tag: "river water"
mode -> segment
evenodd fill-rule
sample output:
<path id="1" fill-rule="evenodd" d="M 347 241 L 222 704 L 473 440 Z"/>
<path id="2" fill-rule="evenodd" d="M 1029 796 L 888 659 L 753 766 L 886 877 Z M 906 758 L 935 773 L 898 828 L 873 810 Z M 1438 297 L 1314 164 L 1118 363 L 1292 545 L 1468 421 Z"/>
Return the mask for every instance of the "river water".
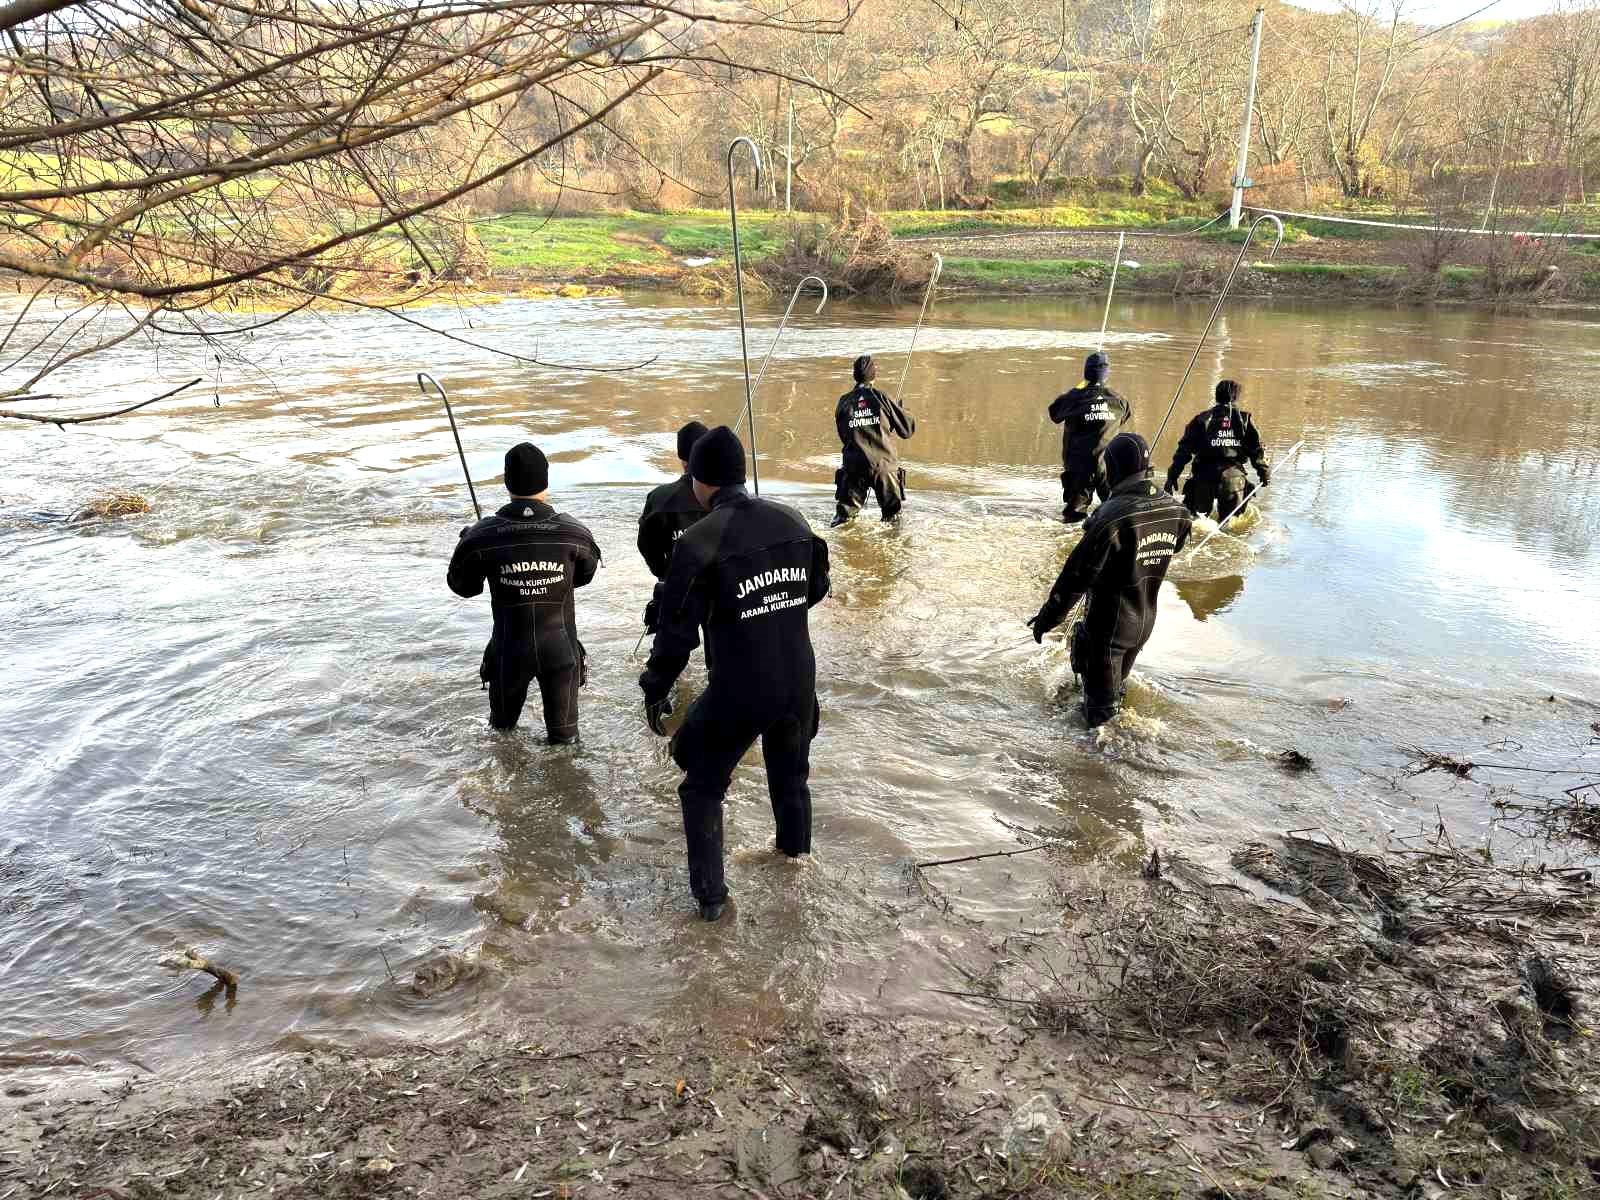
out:
<path id="1" fill-rule="evenodd" d="M 303 315 L 258 331 L 221 358 L 191 337 L 126 347 L 53 381 L 54 390 L 118 403 L 198 374 L 194 398 L 85 428 L 0 427 L 0 614 L 6 679 L 0 700 L 0 1061 L 67 1056 L 158 1065 L 218 1051 L 461 1034 L 517 1015 L 608 1025 L 629 1019 L 759 1029 L 821 1008 L 972 1017 L 946 995 L 1004 930 L 1042 919 L 1043 863 L 1028 856 L 929 871 L 944 898 L 910 887 L 906 863 L 1016 845 L 1004 822 L 1059 830 L 1080 856 L 1133 862 L 1155 844 L 1219 865 L 1236 842 L 1286 828 L 1334 828 L 1355 839 L 1446 825 L 1457 839 L 1482 838 L 1493 811 L 1476 786 L 1392 785 L 1408 744 L 1511 761 L 1588 765 L 1600 691 L 1599 339 L 1592 318 L 1320 306 L 1237 308 L 1222 317 L 1158 453 L 1161 461 L 1223 373 L 1237 377 L 1271 447 L 1305 442 L 1239 540 L 1220 537 L 1176 566 L 1122 719 L 1096 734 L 1082 729 L 1063 646 L 1034 647 L 1024 629 L 1074 538 L 1059 523 L 1059 435 L 1043 412 L 1095 345 L 1099 302 L 939 302 L 924 328 L 905 393 L 920 427 L 906 451 L 912 495 L 898 529 L 868 519 L 830 533 L 835 592 L 813 615 L 824 720 L 813 754 L 817 853 L 802 869 L 778 863 L 757 755 L 736 774 L 727 824 L 734 916 L 711 928 L 692 919 L 671 762 L 643 724 L 632 653 L 650 580 L 632 545 L 644 489 L 673 475 L 672 431 L 686 419 L 732 420 L 742 394 L 731 310 L 691 302 L 597 299 L 428 309 L 417 317 L 465 338 L 553 361 L 651 365 L 605 376 L 517 363 L 373 314 Z M 415 385 L 422 368 L 450 386 L 484 504 L 499 504 L 499 459 L 509 442 L 532 437 L 551 455 L 554 502 L 591 526 L 607 558 L 577 606 L 591 665 L 580 748 L 546 749 L 536 727 L 494 736 L 475 674 L 489 611 L 446 592 L 443 567 L 470 508 L 442 410 Z M 830 416 L 854 355 L 873 352 L 894 382 L 917 309 L 839 304 L 818 317 L 800 308 L 759 398 L 762 485 L 826 526 L 837 447 Z M 1112 309 L 1113 383 L 1134 401 L 1138 430 L 1153 435 L 1205 320 L 1206 307 L 1138 298 Z M 246 975 L 233 1005 L 154 963 L 172 945 L 196 945 Z M 429 1001 L 409 993 L 411 971 L 440 946 L 478 955 L 483 975 Z M 147 496 L 150 514 L 71 526 L 45 517 L 114 487 Z M 1289 776 L 1274 757 L 1291 746 L 1314 758 L 1316 771 Z M 777 325 L 772 305 L 751 323 L 757 351 Z"/>

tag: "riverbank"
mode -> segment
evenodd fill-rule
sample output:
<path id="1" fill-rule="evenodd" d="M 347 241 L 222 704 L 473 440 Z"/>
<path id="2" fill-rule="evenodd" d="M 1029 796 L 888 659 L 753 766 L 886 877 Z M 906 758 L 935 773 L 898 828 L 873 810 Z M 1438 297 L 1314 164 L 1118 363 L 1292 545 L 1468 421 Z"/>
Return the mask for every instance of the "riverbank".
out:
<path id="1" fill-rule="evenodd" d="M 896 255 L 909 259 L 937 253 L 945 257 L 942 290 L 970 296 L 1073 295 L 1104 291 L 1120 235 L 1125 237 L 1124 264 L 1117 286 L 1121 294 L 1177 295 L 1212 293 L 1236 256 L 1241 235 L 1221 228 L 1195 229 L 1205 218 L 1144 211 L 1063 208 L 966 214 L 889 213 L 877 218 Z M 1600 299 L 1600 240 L 1567 243 L 1436 237 L 1430 233 L 1289 222 L 1283 244 L 1268 262 L 1269 244 L 1255 246 L 1233 292 L 1243 299 L 1280 297 L 1501 304 L 1590 303 Z M 695 213 L 669 216 L 639 214 L 547 219 L 504 217 L 479 225 L 494 286 L 595 286 L 721 296 L 732 291 L 730 245 L 725 214 Z M 748 285 L 784 291 L 802 274 L 813 269 L 839 287 L 849 272 L 821 249 L 828 223 L 818 216 L 753 213 L 741 218 Z"/>
<path id="2" fill-rule="evenodd" d="M 513 1195 L 989 1197 L 1259 1197 L 1508 1195 L 1565 1198 L 1600 1187 L 1600 1059 L 1589 1022 L 1600 976 L 1600 948 L 1589 944 L 1600 901 L 1591 872 L 1460 852 L 1442 837 L 1358 855 L 1325 838 L 1294 834 L 1235 848 L 1230 879 L 1159 851 L 1141 871 L 1056 862 L 1057 901 L 1030 926 L 990 937 L 991 969 L 969 981 L 975 1016 L 967 1025 L 896 1022 L 843 1013 L 781 1028 L 576 1030 L 537 1026 L 445 1047 L 400 1046 L 369 1056 L 312 1046 L 246 1067 L 171 1077 L 9 1076 L 0 1157 L 0 1195 L 103 1197 Z M 950 870 L 911 869 L 907 891 L 939 906 Z M 1055 857 L 1059 843 L 1039 830 L 1019 848 Z M 1438 756 L 1430 771 L 1473 768 Z"/>

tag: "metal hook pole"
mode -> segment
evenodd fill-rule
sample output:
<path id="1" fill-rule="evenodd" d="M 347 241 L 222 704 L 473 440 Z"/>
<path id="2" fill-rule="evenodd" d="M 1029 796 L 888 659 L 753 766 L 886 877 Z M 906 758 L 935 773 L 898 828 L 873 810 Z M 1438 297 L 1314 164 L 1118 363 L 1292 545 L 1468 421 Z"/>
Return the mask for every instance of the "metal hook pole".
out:
<path id="1" fill-rule="evenodd" d="M 430 384 L 438 393 L 444 403 L 475 512 L 478 519 L 482 520 L 482 514 L 464 454 L 458 429 L 449 398 L 444 388 L 430 375 L 419 371 L 417 378 L 419 389 L 426 395 Z"/>
<path id="2" fill-rule="evenodd" d="M 1099 341 L 1098 349 L 1103 351 L 1109 319 L 1110 310 L 1125 240 L 1125 232 L 1119 232 L 1119 238 L 1106 301 Z"/>
<path id="3" fill-rule="evenodd" d="M 1214 530 L 1188 553 L 1191 557 L 1199 553 L 1217 533 L 1222 533 L 1226 536 L 1233 537 L 1224 530 L 1223 526 L 1241 511 L 1248 503 L 1251 497 L 1264 486 L 1258 481 L 1254 486 L 1248 489 L 1238 505 L 1220 521 Z M 1303 440 L 1298 442 L 1283 456 L 1278 465 L 1279 470 L 1283 470 L 1305 444 Z"/>
<path id="4" fill-rule="evenodd" d="M 736 296 L 746 399 L 745 410 L 751 429 L 750 435 L 753 485 L 756 495 L 760 494 L 757 444 L 753 408 L 753 389 L 749 367 L 745 305 L 742 286 L 742 265 L 737 213 L 737 201 L 734 171 L 734 154 L 741 143 L 750 149 L 755 173 L 755 184 L 759 187 L 761 179 L 761 156 L 757 144 L 747 136 L 741 136 L 730 142 L 727 153 L 730 219 L 734 261 Z"/>
<path id="5" fill-rule="evenodd" d="M 817 275 L 807 275 L 800 280 L 794 289 L 775 336 L 766 353 L 753 385 L 753 392 L 757 395 L 775 350 L 784 333 L 789 318 L 805 285 L 809 282 L 814 282 L 821 288 L 822 296 L 815 313 L 820 314 L 829 299 L 827 283 Z M 742 409 L 733 428 L 735 433 L 739 433 L 746 415 Z"/>
<path id="6" fill-rule="evenodd" d="M 897 404 L 903 402 L 904 389 L 915 348 L 935 286 L 942 272 L 943 262 L 942 255 L 933 254 L 934 268 L 926 288 L 922 306 L 896 391 L 895 399 Z"/>
<path id="7" fill-rule="evenodd" d="M 1155 451 L 1213 326 L 1230 291 L 1243 260 L 1260 224 L 1265 221 L 1271 221 L 1276 227 L 1277 236 L 1268 258 L 1272 258 L 1281 244 L 1284 234 L 1282 222 L 1275 215 L 1265 214 L 1252 222 L 1245 239 L 1227 276 L 1167 412 L 1155 436 L 1150 443 L 1150 452 L 1153 460 Z"/>

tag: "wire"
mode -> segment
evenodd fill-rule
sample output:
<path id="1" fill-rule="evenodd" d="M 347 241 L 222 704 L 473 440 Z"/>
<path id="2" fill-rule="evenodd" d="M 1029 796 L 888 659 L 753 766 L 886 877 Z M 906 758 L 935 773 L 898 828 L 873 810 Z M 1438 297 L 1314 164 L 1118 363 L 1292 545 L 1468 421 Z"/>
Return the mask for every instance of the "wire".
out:
<path id="1" fill-rule="evenodd" d="M 1446 24 L 1425 32 L 1417 37 L 1401 45 L 1398 49 L 1403 50 L 1476 17 L 1499 4 L 1502 0 L 1492 0 L 1478 9 Z"/>

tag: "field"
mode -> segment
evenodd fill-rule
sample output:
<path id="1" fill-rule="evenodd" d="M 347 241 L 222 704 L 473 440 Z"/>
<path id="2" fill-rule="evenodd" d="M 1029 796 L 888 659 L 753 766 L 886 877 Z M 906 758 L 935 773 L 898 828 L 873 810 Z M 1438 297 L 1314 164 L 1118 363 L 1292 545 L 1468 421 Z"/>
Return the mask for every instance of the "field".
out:
<path id="1" fill-rule="evenodd" d="M 1083 203 L 970 212 L 905 211 L 877 214 L 904 254 L 939 253 L 946 259 L 942 287 L 971 294 L 1068 293 L 1101 289 L 1115 253 L 1117 232 L 1127 233 L 1119 291 L 1182 294 L 1213 289 L 1219 275 L 1231 265 L 1246 229 L 1229 231 L 1209 203 L 1162 197 L 1107 196 Z M 1472 299 L 1529 291 L 1541 299 L 1589 300 L 1600 293 L 1600 239 L 1512 246 L 1507 238 L 1459 238 L 1450 243 L 1431 234 L 1316 221 L 1289 220 L 1278 253 L 1267 263 L 1270 230 L 1263 230 L 1247 258 L 1256 268 L 1241 283 L 1239 294 Z M 695 210 L 669 214 L 626 212 L 554 218 L 532 214 L 507 214 L 475 224 L 493 275 L 507 282 L 605 284 L 712 292 L 727 289 L 731 237 L 725 211 Z M 777 261 L 793 243 L 809 242 L 832 222 L 825 215 L 755 211 L 740 213 L 745 267 L 785 279 Z M 1571 215 L 1566 227 L 1600 225 L 1600 213 Z"/>

